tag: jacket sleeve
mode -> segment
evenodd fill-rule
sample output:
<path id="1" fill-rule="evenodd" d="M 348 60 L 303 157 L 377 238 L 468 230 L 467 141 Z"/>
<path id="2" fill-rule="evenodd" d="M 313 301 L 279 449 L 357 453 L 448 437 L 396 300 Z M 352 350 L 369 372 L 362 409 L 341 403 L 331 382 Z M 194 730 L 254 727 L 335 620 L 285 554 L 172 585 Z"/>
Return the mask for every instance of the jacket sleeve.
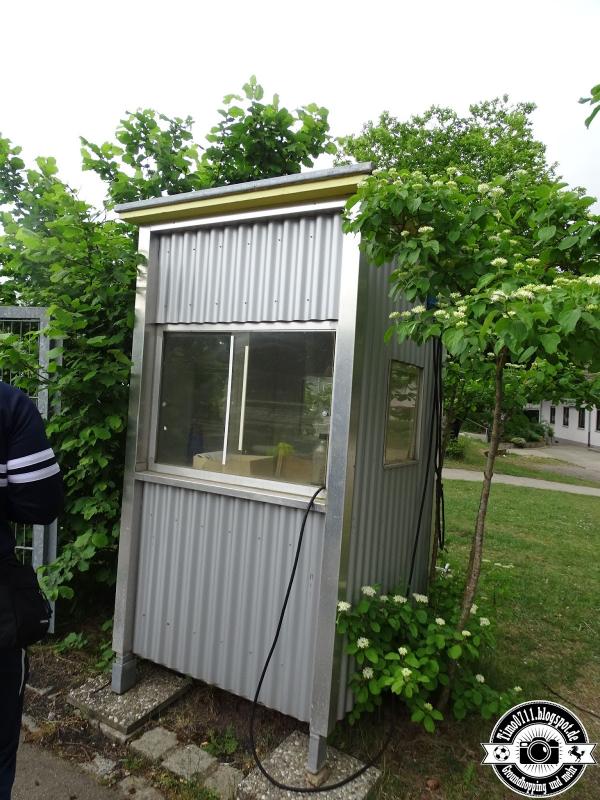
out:
<path id="1" fill-rule="evenodd" d="M 19 392 L 13 406 L 10 430 L 7 433 L 7 456 L 6 472 L 7 490 L 6 515 L 9 520 L 20 523 L 41 524 L 49 524 L 57 517 L 63 506 L 63 484 L 59 466 L 45 434 L 43 421 L 36 407 L 27 396 Z"/>

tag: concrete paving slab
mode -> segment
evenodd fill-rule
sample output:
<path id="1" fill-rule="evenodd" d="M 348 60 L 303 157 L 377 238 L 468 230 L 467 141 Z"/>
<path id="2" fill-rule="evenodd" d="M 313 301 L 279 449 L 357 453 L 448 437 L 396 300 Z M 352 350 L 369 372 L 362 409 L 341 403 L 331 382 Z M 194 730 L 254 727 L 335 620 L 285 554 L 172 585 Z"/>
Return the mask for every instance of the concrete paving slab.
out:
<path id="1" fill-rule="evenodd" d="M 299 788 L 310 788 L 311 784 L 307 781 L 305 769 L 308 751 L 308 736 L 296 731 L 280 744 L 264 762 L 265 769 L 279 782 Z M 277 788 L 266 779 L 257 768 L 238 786 L 236 800 L 293 800 L 299 797 L 297 793 Z M 363 800 L 368 797 L 374 789 L 381 776 L 380 770 L 372 767 L 355 780 L 341 788 L 329 791 L 322 791 L 318 796 L 324 800 Z M 342 753 L 332 748 L 328 748 L 327 767 L 330 769 L 326 784 L 333 784 L 358 771 L 363 765 L 353 757 Z"/>
<path id="2" fill-rule="evenodd" d="M 93 760 L 83 766 L 84 771 L 88 772 L 98 778 L 106 778 L 113 772 L 116 766 L 116 762 L 97 753 Z"/>
<path id="3" fill-rule="evenodd" d="M 130 776 L 118 784 L 118 789 L 120 794 L 132 800 L 164 800 L 163 794 L 153 787 L 149 782 L 142 778 L 137 776 Z"/>
<path id="4" fill-rule="evenodd" d="M 105 676 L 94 677 L 68 695 L 67 699 L 69 703 L 79 709 L 87 716 L 93 719 L 97 719 L 123 733 L 128 734 L 138 729 L 150 718 L 180 698 L 191 687 L 191 680 L 156 665 L 145 663 L 140 665 L 138 683 L 124 695 L 115 694 Z"/>
<path id="5" fill-rule="evenodd" d="M 178 746 L 177 734 L 162 727 L 156 727 L 143 734 L 139 739 L 132 741 L 130 747 L 132 751 L 152 761 L 159 761 L 163 759 Z"/>
<path id="6" fill-rule="evenodd" d="M 187 780 L 194 778 L 201 778 L 209 775 L 216 770 L 218 763 L 217 759 L 205 751 L 195 745 L 188 745 L 175 749 L 162 763 L 162 767 Z"/>
<path id="7" fill-rule="evenodd" d="M 244 779 L 244 774 L 239 770 L 225 764 L 221 764 L 217 769 L 204 783 L 204 787 L 216 793 L 221 800 L 234 800 L 237 788 Z"/>
<path id="8" fill-rule="evenodd" d="M 99 785 L 92 776 L 82 771 L 79 766 L 58 757 L 47 751 L 32 744 L 22 743 L 18 753 L 16 781 L 11 800 L 118 800 L 119 796 L 115 791 Z"/>

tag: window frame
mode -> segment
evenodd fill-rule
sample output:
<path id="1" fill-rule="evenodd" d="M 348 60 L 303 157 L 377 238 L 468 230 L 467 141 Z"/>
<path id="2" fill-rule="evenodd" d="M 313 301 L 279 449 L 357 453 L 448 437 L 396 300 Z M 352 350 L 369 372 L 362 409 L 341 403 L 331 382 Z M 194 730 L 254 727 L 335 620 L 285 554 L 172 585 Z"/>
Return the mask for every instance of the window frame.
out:
<path id="1" fill-rule="evenodd" d="M 581 430 L 585 430 L 586 425 L 585 424 L 585 419 L 586 409 L 584 408 L 579 408 L 578 410 L 577 408 L 578 414 L 578 429 Z"/>
<path id="2" fill-rule="evenodd" d="M 550 407 L 549 416 L 549 422 L 552 426 L 556 424 L 556 406 L 551 405 Z"/>
<path id="3" fill-rule="evenodd" d="M 398 358 L 390 358 L 387 370 L 387 376 L 385 396 L 385 411 L 382 462 L 384 470 L 413 466 L 419 463 L 421 458 L 422 443 L 421 428 L 423 399 L 424 395 L 424 386 L 425 366 Z M 386 462 L 386 455 L 388 436 L 388 430 L 390 403 L 390 395 L 392 371 L 394 363 L 402 364 L 419 370 L 419 385 L 416 400 L 415 443 L 414 452 L 416 457 L 407 460 Z"/>
<path id="4" fill-rule="evenodd" d="M 562 422 L 562 426 L 568 428 L 570 424 L 570 406 L 565 405 L 563 407 Z"/>
<path id="5" fill-rule="evenodd" d="M 149 421 L 148 430 L 147 471 L 154 474 L 192 479 L 199 489 L 202 485 L 232 489 L 238 487 L 258 491 L 267 495 L 278 493 L 305 498 L 313 495 L 316 487 L 312 484 L 291 483 L 284 481 L 258 477 L 254 478 L 227 473 L 213 472 L 175 465 L 170 465 L 156 460 L 158 444 L 158 424 L 160 408 L 160 394 L 163 362 L 164 336 L 168 333 L 225 333 L 229 335 L 244 333 L 287 333 L 310 332 L 334 333 L 334 386 L 337 349 L 337 321 L 311 321 L 307 322 L 200 323 L 175 323 L 159 324 L 155 326 L 155 341 L 151 390 L 151 400 L 148 407 Z M 333 416 L 334 398 L 332 394 L 330 425 Z M 327 495 L 323 491 L 322 495 L 325 500 Z M 227 414 L 230 409 L 229 396 Z"/>
<path id="6" fill-rule="evenodd" d="M 596 408 L 596 423 L 595 428 L 597 432 L 600 431 L 600 408 Z"/>

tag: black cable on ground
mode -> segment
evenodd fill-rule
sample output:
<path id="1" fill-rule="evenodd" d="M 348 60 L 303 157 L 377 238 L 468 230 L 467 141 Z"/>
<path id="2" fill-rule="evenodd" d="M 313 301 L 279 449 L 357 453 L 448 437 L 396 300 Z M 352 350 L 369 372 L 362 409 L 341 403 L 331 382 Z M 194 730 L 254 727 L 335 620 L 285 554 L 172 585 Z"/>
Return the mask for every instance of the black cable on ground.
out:
<path id="1" fill-rule="evenodd" d="M 306 794 L 311 794 L 334 790 L 342 787 L 357 779 L 375 764 L 381 757 L 387 748 L 395 731 L 395 727 L 393 723 L 380 751 L 361 768 L 351 775 L 333 784 L 328 784 L 318 787 L 296 787 L 287 785 L 279 781 L 269 774 L 260 760 L 256 748 L 254 733 L 255 718 L 258 705 L 258 700 L 263 683 L 280 635 L 299 560 L 307 519 L 317 497 L 326 487 L 321 486 L 312 496 L 305 511 L 300 530 L 299 538 L 292 570 L 274 639 L 261 674 L 252 705 L 249 728 L 249 737 L 253 758 L 260 772 L 276 787 L 283 790 Z"/>

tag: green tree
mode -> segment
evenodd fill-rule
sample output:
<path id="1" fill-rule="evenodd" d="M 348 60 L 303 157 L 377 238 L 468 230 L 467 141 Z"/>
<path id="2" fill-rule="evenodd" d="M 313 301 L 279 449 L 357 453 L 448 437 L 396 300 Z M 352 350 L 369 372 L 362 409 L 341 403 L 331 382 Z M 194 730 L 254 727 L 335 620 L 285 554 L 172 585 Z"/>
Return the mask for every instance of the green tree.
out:
<path id="1" fill-rule="evenodd" d="M 49 335 L 64 342 L 51 350 L 50 391 L 60 398 L 60 411 L 47 426 L 66 479 L 66 508 L 61 520 L 61 550 L 59 558 L 44 578 L 51 595 L 73 596 L 71 585 L 78 573 L 92 571 L 95 579 L 108 584 L 114 583 L 123 474 L 133 311 L 137 265 L 136 229 L 96 212 L 59 179 L 54 158 L 38 158 L 35 167 L 28 169 L 18 147 L 0 135 L 0 219 L 4 233 L 0 237 L 0 270 L 5 280 L 0 285 L 0 304 L 47 306 L 50 311 Z M 107 184 L 106 205 L 210 187 L 214 185 L 295 172 L 323 151 L 331 151 L 326 110 L 312 105 L 298 110 L 295 115 L 280 107 L 275 97 L 272 104 L 261 105 L 262 89 L 253 77 L 244 88 L 249 104 L 241 116 L 230 95 L 221 111 L 222 122 L 213 129 L 209 158 L 193 141 L 190 118 L 171 118 L 151 110 L 141 110 L 120 120 L 114 142 L 96 145 L 83 138 L 83 168 L 95 171 Z M 23 387 L 33 389 L 39 380 L 37 367 L 16 337 L 0 336 L 0 359 L 23 374 Z"/>
<path id="2" fill-rule="evenodd" d="M 589 127 L 591 123 L 600 110 L 600 83 L 591 88 L 590 96 L 580 98 L 579 102 L 583 104 L 589 104 L 592 109 L 590 115 L 586 118 L 585 123 L 586 127 Z"/>
<path id="3" fill-rule="evenodd" d="M 132 316 L 137 257 L 125 225 L 103 219 L 58 178 L 54 158 L 37 158 L 36 167 L 27 169 L 17 147 L 0 137 L 0 205 L 5 208 L 0 218 L 4 232 L 0 239 L 0 270 L 5 280 L 0 285 L 0 304 L 48 306 L 50 318 L 49 336 L 65 343 L 50 350 L 50 388 L 53 398 L 60 398 L 60 411 L 54 415 L 47 427 L 65 478 L 66 506 L 61 519 L 61 558 L 46 580 L 52 595 L 72 596 L 69 584 L 77 572 L 87 572 L 94 559 L 95 577 L 105 583 L 113 581 L 112 563 L 117 544 L 130 362 Z M 22 388 L 33 389 L 38 383 L 37 364 L 25 357 L 14 336 L 0 339 L 0 360 L 22 373 Z"/>
<path id="4" fill-rule="evenodd" d="M 193 141 L 192 118 L 171 118 L 150 109 L 139 110 L 121 120 L 115 135 L 116 141 L 97 145 L 82 137 L 83 168 L 96 172 L 108 185 L 108 205 L 159 196 L 164 193 L 173 194 L 217 186 L 278 176 L 300 172 L 302 167 L 311 167 L 320 154 L 337 152 L 330 136 L 327 109 L 311 104 L 292 111 L 280 106 L 278 96 L 274 95 L 271 103 L 261 103 L 265 91 L 253 75 L 243 87 L 245 98 L 236 94 L 227 95 L 223 101 L 224 107 L 218 110 L 221 119 L 206 136 L 208 147 L 204 150 Z"/>
<path id="5" fill-rule="evenodd" d="M 455 359 L 464 364 L 478 358 L 488 360 L 492 366 L 494 394 L 492 434 L 476 521 L 459 625 L 465 624 L 477 589 L 482 559 L 486 514 L 504 410 L 504 378 L 508 363 L 519 364 L 527 370 L 539 357 L 556 364 L 561 356 L 591 373 L 600 369 L 600 218 L 588 212 L 594 200 L 557 182 L 538 183 L 526 172 L 484 183 L 450 169 L 442 176 L 427 177 L 421 172 L 382 171 L 366 180 L 349 203 L 346 228 L 361 234 L 362 246 L 371 261 L 378 265 L 393 262 L 396 266 L 392 274 L 393 294 L 417 303 L 410 311 L 394 312 L 388 335 L 423 343 L 438 336 Z"/>
<path id="6" fill-rule="evenodd" d="M 441 173 L 448 167 L 456 167 L 473 177 L 482 180 L 490 180 L 497 175 L 511 176 L 520 169 L 525 169 L 536 180 L 552 177 L 555 169 L 547 164 L 544 144 L 534 138 L 531 116 L 536 106 L 532 103 L 517 103 L 511 106 L 506 96 L 470 106 L 469 115 L 461 116 L 452 108 L 432 106 L 422 114 L 412 116 L 408 121 L 401 121 L 384 111 L 376 122 L 366 122 L 360 134 L 343 137 L 340 141 L 341 160 L 373 161 L 376 166 L 384 169 L 421 170 L 427 175 Z"/>

